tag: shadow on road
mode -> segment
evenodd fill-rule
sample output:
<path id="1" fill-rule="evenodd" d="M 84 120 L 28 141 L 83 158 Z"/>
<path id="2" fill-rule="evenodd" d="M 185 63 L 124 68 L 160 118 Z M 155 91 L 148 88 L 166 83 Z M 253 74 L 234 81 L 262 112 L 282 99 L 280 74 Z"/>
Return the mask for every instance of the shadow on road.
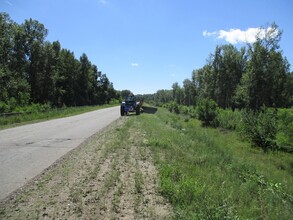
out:
<path id="1" fill-rule="evenodd" d="M 146 106 L 142 106 L 143 112 L 149 114 L 155 114 L 157 112 L 157 108 Z"/>

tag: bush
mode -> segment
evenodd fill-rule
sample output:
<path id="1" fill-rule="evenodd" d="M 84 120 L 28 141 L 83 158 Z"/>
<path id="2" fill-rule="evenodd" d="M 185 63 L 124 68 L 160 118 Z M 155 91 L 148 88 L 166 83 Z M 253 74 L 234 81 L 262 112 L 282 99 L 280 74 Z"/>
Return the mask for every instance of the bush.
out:
<path id="1" fill-rule="evenodd" d="M 278 127 L 277 140 L 277 144 L 280 146 L 281 150 L 293 153 L 293 108 L 289 109 L 278 109 Z"/>
<path id="2" fill-rule="evenodd" d="M 203 99 L 201 100 L 200 100 L 197 108 L 198 118 L 198 119 L 202 121 L 204 126 L 212 126 L 216 127 L 216 120 L 215 120 L 218 114 L 218 107 L 215 101 L 211 99 Z"/>
<path id="3" fill-rule="evenodd" d="M 28 113 L 32 113 L 45 112 L 51 110 L 51 106 L 50 103 L 45 104 L 33 103 L 31 105 L 21 106 L 15 108 L 14 111 L 17 112 Z"/>
<path id="4" fill-rule="evenodd" d="M 0 113 L 4 113 L 9 112 L 9 107 L 6 103 L 2 102 L 0 102 Z"/>
<path id="5" fill-rule="evenodd" d="M 277 121 L 277 112 L 278 111 L 264 108 L 259 112 L 254 112 L 250 110 L 243 111 L 242 118 L 242 122 L 240 132 L 245 137 L 251 142 L 253 146 L 260 147 L 266 152 L 270 149 L 276 150 L 277 148 L 276 140 L 277 128 L 278 128 Z"/>
<path id="6" fill-rule="evenodd" d="M 179 108 L 180 113 L 187 115 L 189 115 L 189 107 L 184 105 L 180 105 Z"/>
<path id="7" fill-rule="evenodd" d="M 172 103 L 167 103 L 162 106 L 166 108 L 171 112 L 175 112 L 177 114 L 181 113 L 180 112 L 179 105 L 174 102 L 170 102 Z"/>
<path id="8" fill-rule="evenodd" d="M 120 100 L 116 99 L 111 99 L 109 102 L 110 105 L 118 104 L 116 105 L 120 104 Z"/>
<path id="9" fill-rule="evenodd" d="M 222 128 L 232 130 L 236 130 L 237 126 L 238 126 L 240 121 L 241 121 L 241 112 L 237 110 L 233 111 L 230 109 L 219 109 L 219 111 L 217 117 L 216 116 L 217 125 Z"/>

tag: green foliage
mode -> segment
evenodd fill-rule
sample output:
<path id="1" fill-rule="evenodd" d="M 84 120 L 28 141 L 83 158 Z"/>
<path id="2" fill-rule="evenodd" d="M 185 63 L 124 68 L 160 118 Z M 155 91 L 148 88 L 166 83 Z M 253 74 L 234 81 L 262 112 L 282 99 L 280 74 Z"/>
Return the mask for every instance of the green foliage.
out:
<path id="1" fill-rule="evenodd" d="M 171 103 L 167 103 L 162 106 L 166 108 L 171 112 L 175 112 L 173 113 L 179 114 L 180 112 L 180 108 L 178 104 L 174 102 L 169 102 Z"/>
<path id="2" fill-rule="evenodd" d="M 278 145 L 281 149 L 282 150 L 293 153 L 293 108 L 289 108 L 291 109 L 278 109 L 278 127 L 277 140 L 276 140 Z"/>
<path id="3" fill-rule="evenodd" d="M 228 109 L 219 109 L 216 119 L 217 123 L 216 124 L 220 127 L 226 129 L 233 130 L 237 129 L 238 126 L 242 116 L 240 111 L 238 110 L 232 111 L 234 110 Z"/>
<path id="4" fill-rule="evenodd" d="M 194 201 L 203 191 L 203 187 L 199 186 L 198 182 L 197 182 L 196 178 L 188 177 L 183 174 L 180 169 L 174 165 L 166 164 L 161 167 L 160 172 L 162 180 L 161 182 L 161 186 L 162 194 L 168 198 L 173 204 L 177 204 L 183 207 L 190 206 Z"/>
<path id="5" fill-rule="evenodd" d="M 110 105 L 120 104 L 120 100 L 116 99 L 111 99 L 109 102 Z"/>
<path id="6" fill-rule="evenodd" d="M 204 126 L 215 126 L 216 121 L 215 120 L 218 114 L 218 107 L 215 101 L 211 99 L 201 99 L 198 104 L 197 109 L 198 119 L 202 121 Z"/>
<path id="7" fill-rule="evenodd" d="M 168 103 L 173 101 L 172 91 L 170 90 L 158 90 L 154 95 L 154 99 L 155 103 L 159 104 L 163 104 Z"/>
<path id="8" fill-rule="evenodd" d="M 51 110 L 51 105 L 48 103 L 44 104 L 34 103 L 33 104 L 26 106 L 21 107 L 17 107 L 15 108 L 15 112 L 28 113 L 34 113 L 45 112 Z"/>
<path id="9" fill-rule="evenodd" d="M 236 132 L 223 133 L 217 129 L 202 127 L 197 119 L 191 119 L 187 121 L 182 120 L 180 116 L 159 108 L 157 115 L 143 115 L 135 120 L 137 126 L 146 132 L 147 143 L 151 147 L 160 176 L 160 191 L 172 204 L 176 219 L 287 219 L 292 216 L 293 192 L 291 187 L 293 183 L 292 172 L 292 156 L 281 152 L 270 152 L 266 155 L 258 148 L 252 148 L 246 143 L 239 140 Z"/>
<path id="10" fill-rule="evenodd" d="M 175 82 L 175 84 L 174 82 L 172 86 L 173 98 L 174 102 L 179 105 L 183 104 L 184 96 L 183 88 L 181 88 L 181 86 L 177 83 L 179 82 Z"/>
<path id="11" fill-rule="evenodd" d="M 23 24 L 18 24 L 12 21 L 7 13 L 0 13 L 0 79 L 0 102 L 2 102 L 0 112 L 7 111 L 6 105 L 10 106 L 8 111 L 15 111 L 16 108 L 26 106 L 32 103 L 37 103 L 44 104 L 48 102 L 57 107 L 68 106 L 94 105 L 107 103 L 112 99 L 119 99 L 119 96 L 114 89 L 106 74 L 102 74 L 95 65 L 90 62 L 86 54 L 82 54 L 81 59 L 76 59 L 74 55 L 70 50 L 62 49 L 60 43 L 56 41 L 52 43 L 45 41 L 48 31 L 45 26 L 36 20 L 31 19 L 25 20 Z"/>
<path id="12" fill-rule="evenodd" d="M 210 54 L 205 65 L 201 68 L 192 71 L 192 75 L 191 79 L 184 79 L 182 88 L 177 81 L 172 86 L 172 97 L 171 101 L 169 91 L 160 90 L 154 95 L 156 102 L 160 102 L 164 103 L 173 101 L 179 105 L 198 105 L 197 100 L 204 98 L 214 99 L 218 106 L 225 109 L 230 108 L 234 109 L 237 108 L 241 109 L 246 108 L 258 110 L 263 106 L 278 108 L 283 107 L 287 108 L 293 106 L 293 74 L 290 70 L 290 65 L 280 49 L 279 42 L 281 38 L 282 32 L 274 22 L 269 28 L 264 28 L 264 36 L 259 37 L 254 43 L 238 49 L 232 45 L 222 45 L 216 47 L 214 53 Z"/>
<path id="13" fill-rule="evenodd" d="M 5 103 L 0 101 L 0 113 L 10 112 L 9 111 L 9 105 L 8 105 Z"/>
<path id="14" fill-rule="evenodd" d="M 262 148 L 265 153 L 270 149 L 275 150 L 277 149 L 276 141 L 277 127 L 278 129 L 277 118 L 277 114 L 276 110 L 268 109 L 264 108 L 259 112 L 254 112 L 250 110 L 243 111 L 241 129 L 241 134 L 245 137 L 251 142 L 253 146 Z"/>
<path id="15" fill-rule="evenodd" d="M 234 96 L 237 85 L 240 81 L 246 65 L 246 59 L 245 50 L 243 47 L 239 52 L 235 47 L 231 45 L 224 45 L 222 46 L 217 46 L 214 53 L 206 66 L 200 73 L 202 73 L 197 77 L 201 77 L 200 91 L 199 92 L 201 96 L 213 98 L 220 107 L 225 108 L 233 107 L 234 105 L 232 97 Z"/>
<path id="16" fill-rule="evenodd" d="M 70 116 L 83 113 L 86 112 L 96 110 L 103 108 L 117 106 L 117 104 L 110 104 L 95 106 L 72 107 L 57 108 L 53 108 L 49 103 L 45 104 L 41 104 L 37 103 L 31 105 L 20 107 L 15 108 L 16 114 L 15 114 L 4 116 L 0 116 L 0 129 L 18 125 L 23 124 L 39 121 L 64 117 Z M 0 108 L 1 106 L 1 101 L 0 103 Z"/>
<path id="17" fill-rule="evenodd" d="M 293 86 L 292 81 L 292 75 L 289 70 L 289 62 L 283 57 L 282 53 L 279 49 L 279 41 L 282 33 L 276 24 L 272 24 L 269 30 L 264 34 L 266 35 L 264 39 L 260 39 L 251 45 L 249 46 L 248 55 L 249 58 L 247 62 L 245 71 L 243 74 L 240 84 L 238 85 L 235 97 L 238 107 L 247 107 L 258 111 L 263 105 L 270 107 L 287 107 L 292 105 L 291 100 L 292 95 L 293 95 L 291 87 Z"/>

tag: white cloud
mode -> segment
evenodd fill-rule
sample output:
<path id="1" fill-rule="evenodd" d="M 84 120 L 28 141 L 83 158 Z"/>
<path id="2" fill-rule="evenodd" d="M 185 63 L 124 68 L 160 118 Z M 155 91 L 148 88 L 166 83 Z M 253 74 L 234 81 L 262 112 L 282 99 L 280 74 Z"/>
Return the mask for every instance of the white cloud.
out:
<path id="1" fill-rule="evenodd" d="M 274 35 L 278 33 L 272 33 L 272 29 L 273 28 L 269 27 L 267 29 L 259 28 L 248 28 L 248 29 L 244 31 L 239 29 L 230 29 L 229 31 L 221 30 L 214 32 L 203 31 L 203 35 L 204 37 L 217 36 L 216 39 L 223 39 L 228 42 L 232 44 L 243 43 L 254 43 L 257 39 L 258 36 L 261 39 L 266 38 L 264 37 L 268 34 Z"/>
<path id="2" fill-rule="evenodd" d="M 137 63 L 131 63 L 131 66 L 136 67 L 140 65 Z"/>
<path id="3" fill-rule="evenodd" d="M 206 30 L 204 31 L 203 32 L 203 36 L 207 36 L 208 37 L 214 35 L 218 34 L 216 33 L 218 32 L 209 32 Z"/>
<path id="4" fill-rule="evenodd" d="M 243 43 L 252 43 L 256 41 L 256 37 L 258 33 L 259 33 L 261 29 L 259 28 L 249 28 L 245 31 L 243 31 L 239 29 L 231 29 L 228 31 L 221 30 L 218 32 L 218 36 L 217 39 L 223 39 L 228 42 L 232 44 Z"/>

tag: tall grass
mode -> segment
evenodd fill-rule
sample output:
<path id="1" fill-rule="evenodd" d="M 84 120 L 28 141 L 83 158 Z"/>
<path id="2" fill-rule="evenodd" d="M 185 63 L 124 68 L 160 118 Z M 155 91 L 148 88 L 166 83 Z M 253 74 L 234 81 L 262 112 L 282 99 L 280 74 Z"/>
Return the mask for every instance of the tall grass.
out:
<path id="1" fill-rule="evenodd" d="M 176 214 L 176 218 L 183 219 L 291 219 L 293 212 L 293 159 L 291 154 L 279 152 L 271 152 L 264 154 L 259 148 L 251 148 L 248 143 L 242 142 L 235 132 L 225 132 L 212 128 L 204 128 L 198 120 L 194 119 L 185 120 L 179 115 L 171 113 L 164 109 L 160 109 L 155 115 L 144 114 L 133 119 L 140 122 L 138 129 L 144 129 L 147 134 L 148 144 L 152 149 L 157 166 L 159 170 L 160 178 L 161 193 L 172 203 Z"/>

